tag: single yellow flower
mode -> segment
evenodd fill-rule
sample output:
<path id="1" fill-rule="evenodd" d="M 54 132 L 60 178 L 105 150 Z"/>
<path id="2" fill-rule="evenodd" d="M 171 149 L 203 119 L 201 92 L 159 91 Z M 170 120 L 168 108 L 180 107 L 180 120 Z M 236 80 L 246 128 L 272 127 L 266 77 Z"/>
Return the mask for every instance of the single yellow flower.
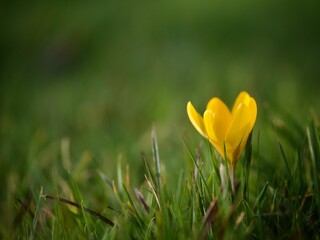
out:
<path id="1" fill-rule="evenodd" d="M 204 113 L 203 117 L 198 113 L 189 101 L 187 105 L 187 111 L 190 121 L 199 133 L 210 141 L 224 159 L 226 153 L 227 161 L 233 166 L 234 166 L 245 146 L 249 135 L 252 130 L 256 120 L 257 112 L 257 106 L 254 98 L 251 97 L 247 92 L 243 91 L 239 95 L 236 100 L 231 111 L 228 108 L 219 98 L 212 98 L 207 105 L 206 110 Z"/>

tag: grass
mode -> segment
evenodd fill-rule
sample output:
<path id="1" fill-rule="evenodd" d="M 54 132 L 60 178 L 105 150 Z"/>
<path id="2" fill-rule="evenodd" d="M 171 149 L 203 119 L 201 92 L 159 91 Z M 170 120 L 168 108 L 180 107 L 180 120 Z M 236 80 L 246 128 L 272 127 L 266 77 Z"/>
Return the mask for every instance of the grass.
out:
<path id="1" fill-rule="evenodd" d="M 156 129 L 152 129 L 151 140 L 153 154 L 147 156 L 142 153 L 141 160 L 144 164 L 144 168 L 140 173 L 141 184 L 133 184 L 129 165 L 122 158 L 118 158 L 116 178 L 111 179 L 101 171 L 93 171 L 94 186 L 90 184 L 90 190 L 80 190 L 84 180 L 77 175 L 77 171 L 63 171 L 64 166 L 55 166 L 60 168 L 50 180 L 53 185 L 51 189 L 45 188 L 36 189 L 31 187 L 26 194 L 19 193 L 9 198 L 7 204 L 15 204 L 15 209 L 11 212 L 14 225 L 12 230 L 1 228 L 1 235 L 6 239 L 16 236 L 20 238 L 53 239 L 198 239 L 247 239 L 276 238 L 319 239 L 320 190 L 319 169 L 320 159 L 319 120 L 316 115 L 309 125 L 301 126 L 292 120 L 288 125 L 270 124 L 270 128 L 274 128 L 275 134 L 274 144 L 278 151 L 272 166 L 267 166 L 266 153 L 260 151 L 259 141 L 263 136 L 256 130 L 249 139 L 245 151 L 236 167 L 236 192 L 233 196 L 228 180 L 223 187 L 223 175 L 218 166 L 224 163 L 209 143 L 204 142 L 195 149 L 185 137 L 181 137 L 189 156 L 178 161 L 189 161 L 189 168 L 180 169 L 175 185 L 165 180 L 170 169 L 164 170 L 161 160 L 161 147 L 157 143 Z M 68 161 L 69 153 L 68 145 L 65 141 L 61 146 L 63 161 Z M 91 168 L 89 163 L 85 168 Z"/>
<path id="2" fill-rule="evenodd" d="M 95 1 L 95 4 L 36 1 L 32 4 L 13 1 L 4 5 L 0 16 L 3 29 L 0 40 L 1 63 L 0 82 L 0 239 L 243 239 L 319 239 L 320 190 L 319 179 L 319 48 L 318 13 L 319 5 L 318 1 L 272 1 L 264 2 L 242 1 L 215 2 L 200 4 L 190 1 L 165 1 L 156 3 L 137 1 L 125 4 L 120 1 Z M 230 103 L 241 90 L 246 90 L 256 99 L 258 106 L 258 118 L 252 136 L 236 167 L 236 194 L 232 196 L 229 182 L 223 176 L 223 162 L 211 145 L 200 137 L 188 121 L 185 109 L 190 99 L 199 110 L 214 95 Z"/>

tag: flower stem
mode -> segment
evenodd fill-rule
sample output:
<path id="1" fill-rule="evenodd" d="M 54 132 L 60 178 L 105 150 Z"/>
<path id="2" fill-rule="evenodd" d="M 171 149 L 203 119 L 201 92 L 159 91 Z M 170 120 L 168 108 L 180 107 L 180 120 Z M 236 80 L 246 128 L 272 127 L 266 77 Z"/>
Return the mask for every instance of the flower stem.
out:
<path id="1" fill-rule="evenodd" d="M 230 180 L 231 184 L 232 193 L 234 196 L 235 192 L 235 166 L 234 164 L 230 164 L 229 167 Z"/>

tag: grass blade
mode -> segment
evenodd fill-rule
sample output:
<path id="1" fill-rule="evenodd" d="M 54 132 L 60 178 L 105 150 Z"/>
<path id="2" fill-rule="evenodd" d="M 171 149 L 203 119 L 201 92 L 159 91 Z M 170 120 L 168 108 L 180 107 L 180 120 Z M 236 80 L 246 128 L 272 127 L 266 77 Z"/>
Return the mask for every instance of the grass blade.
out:
<path id="1" fill-rule="evenodd" d="M 156 132 L 155 126 L 153 126 L 151 134 L 152 142 L 152 146 L 153 158 L 155 163 L 156 177 L 156 185 L 158 190 L 160 189 L 161 183 L 161 177 L 160 170 L 161 172 L 160 165 L 160 160 L 158 146 Z"/>
<path id="2" fill-rule="evenodd" d="M 200 175 L 202 181 L 205 186 L 206 191 L 207 191 L 209 196 L 210 196 L 211 199 L 212 197 L 211 191 L 210 191 L 203 175 L 202 170 L 197 163 L 197 162 L 191 151 L 186 142 L 184 138 L 182 138 L 182 139 L 184 143 L 194 164 L 198 170 L 198 172 Z"/>
<path id="3" fill-rule="evenodd" d="M 311 127 L 307 127 L 307 136 L 309 149 L 311 161 L 312 161 L 312 170 L 314 189 L 315 194 L 316 198 L 318 213 L 320 216 L 320 191 L 319 178 L 318 173 L 319 175 L 320 153 L 320 143 L 318 134 L 315 126 L 313 123 Z"/>
<path id="4" fill-rule="evenodd" d="M 290 168 L 288 162 L 287 158 L 281 143 L 278 140 L 278 148 L 281 156 L 285 164 L 288 174 L 290 182 L 292 182 L 292 176 Z"/>
<path id="5" fill-rule="evenodd" d="M 50 195 L 46 195 L 42 196 L 47 200 L 47 199 L 56 201 L 69 205 L 73 206 L 79 209 L 83 209 L 86 212 L 95 217 L 99 219 L 108 225 L 113 226 L 114 226 L 114 222 L 109 219 L 105 217 L 99 213 L 86 207 L 85 207 L 82 205 L 64 198 L 52 196 Z"/>
<path id="6" fill-rule="evenodd" d="M 250 170 L 252 155 L 252 132 L 251 132 L 248 138 L 245 149 L 244 163 L 243 180 L 243 198 L 247 201 L 249 201 L 249 193 L 248 195 L 249 189 L 249 178 Z"/>
<path id="7" fill-rule="evenodd" d="M 269 182 L 267 181 L 264 186 L 260 192 L 260 193 L 257 198 L 256 201 L 254 208 L 254 209 L 258 208 L 258 210 L 260 206 L 264 197 L 269 184 Z"/>

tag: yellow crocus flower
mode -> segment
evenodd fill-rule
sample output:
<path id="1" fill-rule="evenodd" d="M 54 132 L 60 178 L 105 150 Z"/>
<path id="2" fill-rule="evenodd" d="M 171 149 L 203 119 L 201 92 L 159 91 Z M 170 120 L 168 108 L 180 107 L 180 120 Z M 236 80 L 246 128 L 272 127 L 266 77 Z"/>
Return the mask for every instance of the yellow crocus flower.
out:
<path id="1" fill-rule="evenodd" d="M 254 98 L 251 97 L 247 92 L 243 91 L 239 95 L 236 100 L 231 111 L 229 109 L 220 99 L 215 97 L 210 100 L 202 117 L 195 109 L 191 102 L 188 102 L 187 107 L 187 113 L 192 124 L 201 135 L 209 140 L 223 158 L 226 158 L 230 165 L 234 167 L 247 142 L 248 137 L 254 126 L 257 114 L 257 106 Z"/>

